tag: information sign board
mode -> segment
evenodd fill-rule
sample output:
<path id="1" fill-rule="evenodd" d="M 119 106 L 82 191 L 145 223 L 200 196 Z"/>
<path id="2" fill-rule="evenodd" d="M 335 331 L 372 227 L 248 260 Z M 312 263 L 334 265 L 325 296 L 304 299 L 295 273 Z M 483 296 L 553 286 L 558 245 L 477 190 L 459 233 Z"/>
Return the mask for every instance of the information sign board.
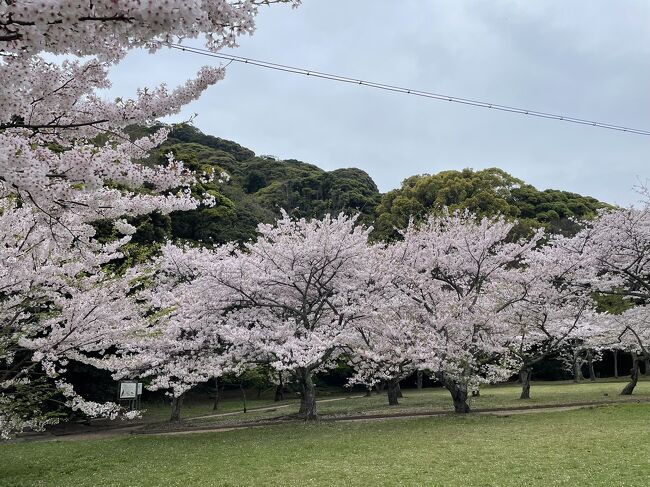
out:
<path id="1" fill-rule="evenodd" d="M 137 395 L 137 386 L 138 384 L 134 381 L 122 381 L 119 385 L 119 399 L 121 400 L 132 399 L 136 399 Z"/>

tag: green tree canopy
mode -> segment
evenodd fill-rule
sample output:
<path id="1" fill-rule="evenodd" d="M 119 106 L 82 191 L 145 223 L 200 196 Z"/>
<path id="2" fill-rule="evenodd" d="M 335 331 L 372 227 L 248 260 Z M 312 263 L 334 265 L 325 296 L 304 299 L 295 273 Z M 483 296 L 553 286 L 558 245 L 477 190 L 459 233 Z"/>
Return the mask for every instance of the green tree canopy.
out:
<path id="1" fill-rule="evenodd" d="M 314 165 L 295 160 L 279 160 L 270 156 L 256 156 L 254 152 L 233 142 L 204 134 L 190 125 L 182 124 L 173 127 L 167 141 L 153 152 L 146 164 L 164 164 L 169 151 L 192 171 L 226 173 L 231 177 L 228 182 L 220 183 L 216 181 L 198 184 L 194 189 L 196 194 L 208 192 L 216 198 L 216 206 L 193 211 L 173 213 L 169 220 L 155 219 L 135 223 L 138 230 L 134 240 L 145 243 L 169 238 L 220 244 L 229 241 L 244 241 L 255 238 L 257 223 L 274 221 L 283 209 L 296 217 L 321 218 L 327 213 L 360 213 L 362 223 L 373 224 L 375 209 L 380 200 L 380 194 L 372 178 L 362 170 L 354 168 L 339 169 L 328 172 Z M 131 127 L 132 134 L 141 136 L 158 128 Z"/>
<path id="2" fill-rule="evenodd" d="M 520 221 L 515 232 L 521 234 L 529 232 L 531 228 L 543 226 L 552 232 L 572 233 L 577 226 L 573 219 L 592 218 L 598 209 L 607 206 L 593 198 L 558 190 L 539 191 L 534 187 L 498 168 L 491 168 L 483 170 L 475 171 L 471 169 L 445 171 L 435 174 L 426 174 L 411 177 L 403 181 L 402 186 L 383 195 L 376 211 L 376 229 L 373 237 L 380 239 L 391 239 L 397 236 L 396 229 L 405 228 L 410 218 L 420 219 L 431 213 L 440 212 L 446 207 L 452 211 L 466 209 L 480 216 L 489 216 L 500 214 Z"/>
<path id="3" fill-rule="evenodd" d="M 218 201 L 215 207 L 176 213 L 167 218 L 144 218 L 134 223 L 138 229 L 134 242 L 150 243 L 170 238 L 219 244 L 228 241 L 244 241 L 255 238 L 257 223 L 274 221 L 283 209 L 295 217 L 319 218 L 328 213 L 360 213 L 360 222 L 374 226 L 373 238 L 383 240 L 397 238 L 397 229 L 405 228 L 410 218 L 421 219 L 446 207 L 453 211 L 466 209 L 480 216 L 500 214 L 518 221 L 513 236 L 524 235 L 541 226 L 551 232 L 572 233 L 578 228 L 577 220 L 592 218 L 605 204 L 593 198 L 574 193 L 551 189 L 542 191 L 498 168 L 453 170 L 413 176 L 404 180 L 400 188 L 380 194 L 375 183 L 367 173 L 357 168 L 348 168 L 326 171 L 315 165 L 292 159 L 281 160 L 272 156 L 258 156 L 252 151 L 234 142 L 207 135 L 190 125 L 182 124 L 172 127 L 168 140 L 152 154 L 147 164 L 165 164 L 167 153 L 171 152 L 192 170 L 201 172 L 224 171 L 231 177 L 227 183 L 212 182 L 198 184 L 195 193 L 209 192 Z M 132 127 L 133 136 L 141 136 L 158 128 Z"/>

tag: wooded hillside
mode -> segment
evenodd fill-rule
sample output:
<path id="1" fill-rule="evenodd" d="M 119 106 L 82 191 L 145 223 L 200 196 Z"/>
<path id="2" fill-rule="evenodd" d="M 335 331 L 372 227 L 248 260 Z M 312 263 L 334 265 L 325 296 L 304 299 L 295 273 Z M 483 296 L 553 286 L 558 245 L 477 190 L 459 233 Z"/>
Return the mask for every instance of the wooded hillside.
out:
<path id="1" fill-rule="evenodd" d="M 206 191 L 216 197 L 218 204 L 214 207 L 162 216 L 143 217 L 137 222 L 138 232 L 134 240 L 143 243 L 169 238 L 220 244 L 231 240 L 244 241 L 255 237 L 257 223 L 274 221 L 283 209 L 293 216 L 319 218 L 328 213 L 360 213 L 363 224 L 376 226 L 372 237 L 383 240 L 396 238 L 396 229 L 404 228 L 411 216 L 418 219 L 447 207 L 452 210 L 467 209 L 479 215 L 492 215 L 499 213 L 518 220 L 517 233 L 526 234 L 533 228 L 542 226 L 553 232 L 571 233 L 577 228 L 574 219 L 592 218 L 598 209 L 607 205 L 594 198 L 570 192 L 551 189 L 540 191 L 533 186 L 497 168 L 475 171 L 471 169 L 442 171 L 438 173 L 412 176 L 403 181 L 400 188 L 381 194 L 372 178 L 364 171 L 354 167 L 326 171 L 313 164 L 292 159 L 281 160 L 273 156 L 259 155 L 235 142 L 204 134 L 194 126 L 183 124 L 174 127 L 168 139 L 152 156 L 151 163 L 163 163 L 170 151 L 193 171 L 225 171 L 230 177 L 230 181 L 205 183 L 194 188 L 197 194 Z M 143 135 L 144 128 L 132 128 L 134 134 Z"/>

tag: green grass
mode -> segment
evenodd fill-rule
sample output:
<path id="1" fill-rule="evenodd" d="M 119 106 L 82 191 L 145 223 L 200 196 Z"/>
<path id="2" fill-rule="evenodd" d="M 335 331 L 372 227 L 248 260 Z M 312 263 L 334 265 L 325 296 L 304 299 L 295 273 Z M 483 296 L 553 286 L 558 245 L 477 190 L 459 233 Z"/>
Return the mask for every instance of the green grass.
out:
<path id="1" fill-rule="evenodd" d="M 532 399 L 523 401 L 519 399 L 520 389 L 517 384 L 482 387 L 481 396 L 470 400 L 470 407 L 480 409 L 547 405 L 572 403 L 577 402 L 626 401 L 650 400 L 650 381 L 640 381 L 633 396 L 619 396 L 625 380 L 613 381 L 584 382 L 577 385 L 571 381 L 555 382 L 534 382 L 531 391 Z M 348 415 L 417 412 L 452 411 L 453 407 L 449 393 L 443 388 L 427 388 L 420 391 L 405 388 L 399 407 L 388 407 L 386 394 L 374 394 L 370 397 L 356 397 L 364 392 L 322 395 L 318 399 L 346 398 L 344 400 L 319 403 L 317 406 L 319 414 L 325 417 Z M 249 409 L 260 407 L 271 407 L 275 410 L 263 411 L 250 411 L 246 413 L 188 421 L 192 424 L 235 424 L 245 421 L 267 420 L 297 413 L 299 402 L 295 399 L 275 403 L 266 397 L 262 399 L 248 402 Z M 185 419 L 214 414 L 211 403 L 195 399 L 185 402 L 182 415 Z M 159 423 L 169 418 L 169 405 L 159 403 L 148 407 L 143 419 L 150 423 Z M 242 411 L 242 403 L 240 397 L 232 397 L 222 400 L 218 413 Z"/>
<path id="2" fill-rule="evenodd" d="M 633 396 L 621 397 L 619 393 L 623 386 L 623 382 L 585 382 L 578 384 L 567 382 L 534 383 L 531 389 L 531 400 L 519 400 L 520 389 L 517 384 L 482 387 L 480 397 L 470 398 L 470 406 L 477 409 L 531 406 L 593 401 L 609 401 L 650 399 L 650 381 L 639 383 Z M 386 394 L 352 400 L 323 404 L 318 410 L 324 414 L 339 414 L 366 413 L 371 414 L 395 411 L 452 411 L 453 407 L 449 393 L 441 388 L 418 390 L 404 390 L 400 405 L 396 407 L 388 407 Z"/>
<path id="3" fill-rule="evenodd" d="M 213 411 L 213 401 L 203 398 L 191 397 L 184 401 L 182 408 L 182 418 L 192 418 L 200 416 L 236 412 L 243 412 L 243 403 L 240 397 L 232 395 L 221 400 L 217 411 Z M 142 405 L 146 410 L 143 415 L 144 422 L 157 422 L 169 420 L 170 414 L 170 403 L 165 401 Z M 275 407 L 287 404 L 297 404 L 297 400 L 290 399 L 288 400 L 275 402 L 271 399 L 265 398 L 260 399 L 247 399 L 247 408 L 252 409 L 262 407 Z"/>
<path id="4" fill-rule="evenodd" d="M 343 423 L 297 424 L 205 434 L 174 436 L 137 436 L 103 440 L 0 444 L 0 485 L 14 486 L 31 485 L 90 486 L 102 485 L 175 486 L 376 486 L 539 486 L 618 486 L 647 485 L 650 468 L 650 404 L 628 404 L 579 410 L 506 416 L 476 415 Z"/>

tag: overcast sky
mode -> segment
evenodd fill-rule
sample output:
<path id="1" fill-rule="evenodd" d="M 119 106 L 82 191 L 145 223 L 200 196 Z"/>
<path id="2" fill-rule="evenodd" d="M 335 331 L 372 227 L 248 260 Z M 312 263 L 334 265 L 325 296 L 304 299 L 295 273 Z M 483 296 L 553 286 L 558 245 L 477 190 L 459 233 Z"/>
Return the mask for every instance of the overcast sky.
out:
<path id="1" fill-rule="evenodd" d="M 262 9 L 255 36 L 242 39 L 234 54 L 352 77 L 650 130 L 650 1 L 646 0 L 545 0 L 477 1 L 463 0 L 305 0 L 297 11 L 281 5 Z M 329 170 L 342 167 L 360 167 L 370 174 L 383 192 L 396 187 L 409 175 L 470 167 L 476 169 L 497 166 L 539 187 L 574 191 L 621 205 L 637 200 L 631 189 L 640 180 L 650 178 L 650 137 L 497 112 L 299 76 L 234 63 L 228 67 L 226 78 L 189 106 L 174 120 L 182 120 L 197 112 L 195 125 L 206 133 L 235 141 L 259 153 L 303 160 Z M 135 52 L 114 70 L 112 95 L 132 95 L 136 87 L 163 81 L 176 86 L 202 66 L 219 60 L 176 51 L 166 51 L 154 55 Z"/>

